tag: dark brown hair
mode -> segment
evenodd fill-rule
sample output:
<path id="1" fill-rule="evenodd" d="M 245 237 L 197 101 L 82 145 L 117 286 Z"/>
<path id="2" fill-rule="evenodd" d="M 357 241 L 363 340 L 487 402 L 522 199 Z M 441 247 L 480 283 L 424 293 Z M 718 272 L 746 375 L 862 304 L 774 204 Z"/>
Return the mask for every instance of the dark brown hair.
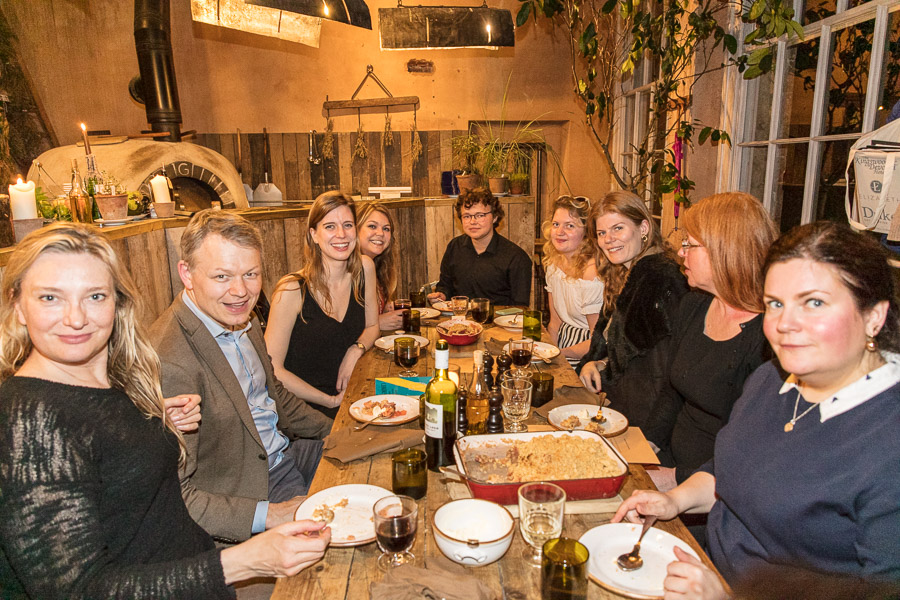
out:
<path id="1" fill-rule="evenodd" d="M 481 203 L 489 207 L 491 211 L 495 229 L 503 218 L 505 213 L 498 199 L 492 194 L 488 188 L 482 187 L 471 189 L 467 189 L 462 192 L 457 200 L 455 207 L 457 217 L 461 220 L 462 209 L 472 207 L 474 204 Z"/>
<path id="2" fill-rule="evenodd" d="M 874 240 L 866 235 L 855 232 L 846 225 L 825 221 L 820 221 L 793 228 L 774 243 L 770 249 L 763 268 L 764 278 L 772 265 L 795 259 L 807 259 L 833 267 L 853 296 L 860 312 L 869 310 L 882 301 L 888 301 L 889 305 L 884 325 L 875 338 L 880 349 L 896 352 L 900 349 L 900 323 L 898 319 L 898 308 L 895 296 L 895 288 L 887 251 Z"/>

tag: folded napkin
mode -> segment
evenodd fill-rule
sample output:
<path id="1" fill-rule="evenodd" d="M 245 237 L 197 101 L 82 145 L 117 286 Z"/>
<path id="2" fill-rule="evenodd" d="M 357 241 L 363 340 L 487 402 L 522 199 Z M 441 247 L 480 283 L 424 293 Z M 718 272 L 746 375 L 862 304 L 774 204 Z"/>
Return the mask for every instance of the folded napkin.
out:
<path id="1" fill-rule="evenodd" d="M 350 428 L 331 433 L 324 441 L 324 456 L 346 463 L 380 453 L 418 445 L 423 443 L 423 432 L 417 429 L 393 428 L 385 430 L 372 425 L 360 431 L 354 431 Z"/>
<path id="2" fill-rule="evenodd" d="M 392 569 L 387 572 L 382 582 L 374 582 L 370 584 L 370 600 L 495 600 L 496 596 L 486 584 L 468 574 L 465 568 L 450 561 L 441 555 L 426 558 L 427 568 L 404 565 Z"/>
<path id="3" fill-rule="evenodd" d="M 573 404 L 588 404 L 600 406 L 600 396 L 591 392 L 582 386 L 561 386 L 555 390 L 553 400 L 542 406 L 534 410 L 534 413 L 547 420 L 549 412 L 558 407 Z"/>

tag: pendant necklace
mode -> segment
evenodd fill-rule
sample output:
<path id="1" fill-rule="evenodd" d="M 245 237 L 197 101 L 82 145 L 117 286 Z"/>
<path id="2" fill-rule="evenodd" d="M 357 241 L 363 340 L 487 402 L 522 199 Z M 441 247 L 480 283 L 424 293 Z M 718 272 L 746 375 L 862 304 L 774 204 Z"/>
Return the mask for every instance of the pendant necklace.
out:
<path id="1" fill-rule="evenodd" d="M 795 423 L 815 408 L 819 404 L 813 404 L 798 416 L 797 412 L 801 395 L 800 388 L 798 385 L 797 390 L 798 392 L 795 401 L 793 416 L 784 426 L 784 432 L 791 432 L 794 428 Z"/>

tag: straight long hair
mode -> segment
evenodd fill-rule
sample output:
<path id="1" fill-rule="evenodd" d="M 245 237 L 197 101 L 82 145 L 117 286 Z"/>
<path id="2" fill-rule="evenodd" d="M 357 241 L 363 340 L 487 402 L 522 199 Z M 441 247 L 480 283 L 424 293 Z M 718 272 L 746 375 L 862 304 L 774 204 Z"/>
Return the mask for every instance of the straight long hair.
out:
<path id="1" fill-rule="evenodd" d="M 682 218 L 682 224 L 687 233 L 700 242 L 707 250 L 714 284 L 719 297 L 728 305 L 738 309 L 758 313 L 763 312 L 763 279 L 762 268 L 769 248 L 778 235 L 775 224 L 760 202 L 753 196 L 739 191 L 712 195 L 687 208 Z"/>
<path id="2" fill-rule="evenodd" d="M 567 210 L 570 216 L 581 224 L 584 228 L 584 236 L 572 259 L 571 266 L 576 278 L 580 278 L 588 264 L 594 257 L 596 244 L 591 237 L 588 225 L 588 215 L 590 208 L 590 200 L 586 198 L 575 198 L 571 196 L 562 195 L 554 203 L 551 218 L 542 224 L 542 234 L 547 240 L 544 245 L 542 263 L 546 267 L 552 264 L 559 266 L 564 260 L 562 254 L 558 251 L 550 238 L 550 231 L 553 217 L 558 209 Z"/>
<path id="3" fill-rule="evenodd" d="M 373 201 L 363 204 L 357 218 L 357 239 L 361 234 L 361 230 L 370 216 L 375 212 L 383 214 L 388 221 L 391 231 L 391 240 L 381 253 L 373 259 L 376 269 L 376 277 L 380 294 L 386 303 L 395 300 L 398 281 L 398 272 L 393 251 L 394 247 L 394 240 L 397 234 L 393 219 L 390 213 L 381 203 Z"/>
<path id="4" fill-rule="evenodd" d="M 643 221 L 648 221 L 649 229 L 646 240 L 642 240 L 641 250 L 631 262 L 632 267 L 642 258 L 648 255 L 662 252 L 674 258 L 675 253 L 662 238 L 659 228 L 642 199 L 633 193 L 619 190 L 609 193 L 592 206 L 588 219 L 588 226 L 595 250 L 595 261 L 599 275 L 604 284 L 604 300 L 603 311 L 605 316 L 609 316 L 615 309 L 615 303 L 627 280 L 629 269 L 623 264 L 611 263 L 601 249 L 597 240 L 596 220 L 602 216 L 611 213 L 616 213 L 628 219 L 638 228 Z"/>
<path id="5" fill-rule="evenodd" d="M 300 318 L 305 322 L 302 316 L 302 307 L 307 294 L 311 293 L 323 302 L 322 309 L 327 314 L 332 313 L 332 304 L 322 250 L 315 242 L 311 233 L 330 212 L 342 206 L 348 207 L 353 217 L 355 225 L 358 221 L 354 201 L 339 191 L 331 191 L 319 195 L 314 202 L 308 214 L 306 234 L 303 247 L 303 266 L 297 271 L 282 278 L 276 286 L 274 296 L 278 295 L 294 282 L 299 284 L 301 297 L 300 306 Z M 358 240 L 348 260 L 346 267 L 351 276 L 354 288 L 354 297 L 358 304 L 364 305 L 362 290 L 364 283 L 364 274 Z"/>
<path id="6" fill-rule="evenodd" d="M 125 393 L 143 415 L 148 418 L 157 418 L 177 439 L 180 449 L 180 460 L 184 462 L 185 450 L 183 436 L 165 411 L 160 385 L 160 363 L 157 353 L 148 341 L 141 318 L 143 311 L 139 293 L 130 275 L 104 236 L 93 226 L 75 223 L 57 223 L 31 233 L 20 242 L 11 256 L 3 274 L 0 304 L 0 380 L 4 381 L 15 374 L 33 350 L 33 345 L 26 327 L 19 322 L 15 307 L 21 296 L 23 279 L 36 260 L 46 253 L 56 253 L 71 256 L 74 261 L 85 255 L 99 259 L 110 272 L 115 291 L 115 317 L 112 331 L 107 344 L 108 354 L 107 373 L 111 386 Z"/>

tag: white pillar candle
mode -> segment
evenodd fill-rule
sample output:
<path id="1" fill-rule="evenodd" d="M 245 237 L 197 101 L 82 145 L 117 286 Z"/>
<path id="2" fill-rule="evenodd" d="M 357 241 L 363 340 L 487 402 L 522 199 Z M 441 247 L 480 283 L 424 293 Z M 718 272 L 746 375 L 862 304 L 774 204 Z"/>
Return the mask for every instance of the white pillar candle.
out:
<path id="1" fill-rule="evenodd" d="M 171 202 L 171 198 L 169 192 L 168 182 L 167 178 L 161 175 L 156 175 L 150 180 L 150 184 L 154 203 L 164 203 Z"/>
<path id="2" fill-rule="evenodd" d="M 34 182 L 30 181 L 24 183 L 20 177 L 15 185 L 9 185 L 9 192 L 12 217 L 14 220 L 31 219 L 37 218 L 37 213 L 35 187 Z"/>

